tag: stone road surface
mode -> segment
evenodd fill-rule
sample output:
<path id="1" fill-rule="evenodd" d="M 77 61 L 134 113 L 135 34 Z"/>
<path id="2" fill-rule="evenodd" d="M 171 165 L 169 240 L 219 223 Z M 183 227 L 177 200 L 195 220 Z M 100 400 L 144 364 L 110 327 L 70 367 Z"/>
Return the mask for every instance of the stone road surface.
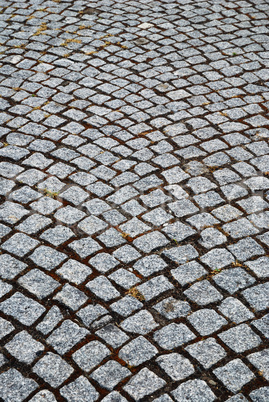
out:
<path id="1" fill-rule="evenodd" d="M 1 189 L 0 226 L 1 249 L 0 260 L 0 400 L 6 402 L 32 401 L 104 402 L 149 401 L 162 402 L 269 401 L 269 353 L 267 340 L 269 335 L 269 209 L 269 122 L 267 113 L 269 102 L 269 0 L 132 0 L 102 0 L 94 2 L 82 0 L 1 0 L 0 27 L 0 185 Z"/>

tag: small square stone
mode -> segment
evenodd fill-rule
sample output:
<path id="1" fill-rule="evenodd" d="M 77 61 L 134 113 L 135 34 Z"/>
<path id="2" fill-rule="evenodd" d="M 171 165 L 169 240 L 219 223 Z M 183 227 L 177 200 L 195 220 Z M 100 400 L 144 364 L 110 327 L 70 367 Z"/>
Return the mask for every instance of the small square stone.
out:
<path id="1" fill-rule="evenodd" d="M 169 242 L 165 236 L 160 233 L 156 231 L 154 231 L 150 233 L 142 236 L 134 240 L 133 244 L 138 248 L 144 252 L 149 253 L 164 246 L 168 244 Z"/>
<path id="2" fill-rule="evenodd" d="M 34 202 L 30 204 L 30 207 L 42 214 L 45 215 L 49 215 L 57 209 L 61 207 L 63 205 L 57 200 L 55 200 L 47 196 L 40 198 L 39 200 Z"/>
<path id="3" fill-rule="evenodd" d="M 76 223 L 82 219 L 86 214 L 83 212 L 79 210 L 68 205 L 68 206 L 65 207 L 58 210 L 54 215 L 56 219 L 68 225 L 72 225 Z"/>
<path id="4" fill-rule="evenodd" d="M 134 238 L 135 237 L 140 234 L 144 233 L 150 230 L 151 228 L 138 219 L 136 218 L 134 218 L 120 226 L 120 229 L 125 233 Z"/>
<path id="5" fill-rule="evenodd" d="M 251 307 L 258 311 L 266 310 L 269 306 L 269 300 L 268 296 L 269 288 L 269 282 L 267 282 L 263 284 L 260 284 L 251 288 L 244 290 L 242 293 L 245 299 L 249 303 Z"/>
<path id="6" fill-rule="evenodd" d="M 0 374 L 0 396 L 3 401 L 16 402 L 21 402 L 25 400 L 32 392 L 38 388 L 38 384 L 34 380 L 24 377 L 20 372 L 13 368 Z"/>
<path id="7" fill-rule="evenodd" d="M 174 288 L 174 287 L 164 275 L 160 275 L 145 282 L 137 287 L 138 291 L 143 295 L 146 301 L 148 301 L 159 295 L 164 292 Z"/>
<path id="8" fill-rule="evenodd" d="M 23 276 L 18 279 L 18 283 L 30 292 L 36 296 L 40 299 L 46 297 L 50 294 L 53 293 L 56 288 L 60 286 L 60 283 L 55 280 L 38 269 L 33 269 Z"/>
<path id="9" fill-rule="evenodd" d="M 99 304 L 88 304 L 88 305 L 77 312 L 76 315 L 83 321 L 84 325 L 85 325 L 89 327 L 95 320 L 100 318 L 107 314 L 107 309 L 102 306 Z"/>
<path id="10" fill-rule="evenodd" d="M 211 390 L 209 386 L 204 381 L 197 379 L 187 381 L 182 384 L 172 392 L 172 394 L 177 402 L 213 402 L 216 398 L 215 394 Z"/>
<path id="11" fill-rule="evenodd" d="M 21 362 L 28 364 L 32 363 L 37 357 L 39 352 L 43 353 L 44 347 L 42 343 L 38 342 L 29 335 L 27 331 L 21 331 L 13 337 L 13 339 L 5 345 L 5 347 L 9 353 Z"/>
<path id="12" fill-rule="evenodd" d="M 44 232 L 43 233 L 40 237 L 40 238 L 45 240 L 50 243 L 56 247 L 70 239 L 70 238 L 75 236 L 72 230 L 66 227 L 61 225 L 56 225 L 58 226 L 49 229 Z"/>
<path id="13" fill-rule="evenodd" d="M 235 327 L 225 331 L 218 335 L 221 340 L 230 348 L 236 352 L 241 353 L 245 351 L 253 348 L 258 347 L 261 342 L 260 337 L 254 333 L 250 327 L 246 324 L 242 324 Z"/>
<path id="14" fill-rule="evenodd" d="M 250 354 L 247 358 L 251 363 L 253 365 L 259 370 L 259 374 L 261 374 L 268 382 L 269 380 L 269 349 L 264 349 L 262 351 Z"/>
<path id="15" fill-rule="evenodd" d="M 31 254 L 29 258 L 33 261 L 36 265 L 46 269 L 49 271 L 56 267 L 57 266 L 68 257 L 63 253 L 57 251 L 49 247 L 45 246 L 40 246 L 35 250 L 33 254 Z"/>
<path id="16" fill-rule="evenodd" d="M 47 339 L 47 342 L 61 355 L 65 354 L 68 351 L 76 344 L 79 342 L 89 334 L 89 331 L 84 328 L 80 327 L 75 323 L 70 320 L 64 320 L 60 327 L 55 330 Z"/>
<path id="17" fill-rule="evenodd" d="M 71 186 L 65 191 L 61 193 L 61 197 L 71 203 L 77 206 L 87 199 L 89 196 L 89 194 L 77 186 Z"/>
<path id="18" fill-rule="evenodd" d="M 117 258 L 119 260 L 125 263 L 129 263 L 141 257 L 141 255 L 136 249 L 129 245 L 126 245 L 119 248 L 114 252 L 113 251 L 113 256 Z"/>
<path id="19" fill-rule="evenodd" d="M 168 250 L 166 250 L 161 254 L 165 257 L 174 262 L 178 264 L 182 264 L 187 262 L 195 258 L 199 255 L 195 248 L 192 245 L 188 244 L 189 245 L 175 247 Z"/>
<path id="20" fill-rule="evenodd" d="M 183 324 L 172 323 L 155 332 L 154 335 L 154 340 L 158 343 L 160 347 L 166 350 L 170 350 L 178 347 L 192 340 L 196 337 L 193 332 L 191 332 L 187 326 Z"/>
<path id="21" fill-rule="evenodd" d="M 127 402 L 127 399 L 120 394 L 120 393 L 116 391 L 112 391 L 114 392 L 110 392 L 103 400 L 102 398 L 102 402 Z"/>
<path id="22" fill-rule="evenodd" d="M 15 328 L 10 322 L 0 317 L 0 339 L 1 339 L 13 331 Z"/>
<path id="23" fill-rule="evenodd" d="M 261 257 L 256 260 L 250 261 L 245 262 L 246 265 L 255 273 L 258 278 L 265 278 L 269 277 L 269 257 Z"/>
<path id="24" fill-rule="evenodd" d="M 59 356 L 50 352 L 48 352 L 42 359 L 37 362 L 33 368 L 33 372 L 35 373 L 54 388 L 58 388 L 74 371 L 72 367 L 67 363 Z"/>
<path id="25" fill-rule="evenodd" d="M 126 241 L 122 235 L 119 231 L 113 228 L 110 228 L 98 236 L 98 241 L 99 240 L 107 247 L 115 247 L 120 245 L 126 243 Z"/>
<path id="26" fill-rule="evenodd" d="M 225 222 L 227 222 L 237 218 L 242 215 L 242 212 L 236 208 L 230 205 L 231 204 L 227 204 L 213 210 L 212 212 L 214 216 L 215 216 L 219 219 Z"/>
<path id="27" fill-rule="evenodd" d="M 218 344 L 214 338 L 209 338 L 190 345 L 185 348 L 190 355 L 201 363 L 205 369 L 209 369 L 213 365 L 217 363 L 227 355 L 224 349 Z"/>
<path id="28" fill-rule="evenodd" d="M 179 381 L 189 376 L 195 372 L 195 370 L 193 366 L 188 359 L 177 353 L 172 353 L 165 355 L 161 356 L 156 359 L 157 362 L 160 366 L 169 376 L 173 381 Z"/>
<path id="29" fill-rule="evenodd" d="M 86 279 L 92 272 L 91 268 L 84 264 L 72 259 L 70 259 L 65 263 L 63 264 L 61 268 L 56 271 L 57 274 L 65 279 L 74 283 L 78 285 L 86 280 Z"/>
<path id="30" fill-rule="evenodd" d="M 139 282 L 140 282 L 140 280 L 137 276 L 130 272 L 126 269 L 121 268 L 109 275 L 109 279 L 114 281 L 115 282 L 119 285 L 126 289 L 129 289 Z"/>
<path id="31" fill-rule="evenodd" d="M 131 379 L 123 388 L 135 401 L 139 401 L 146 396 L 151 394 L 157 390 L 165 386 L 166 382 L 151 371 L 147 368 L 143 368 L 134 376 Z"/>
<path id="32" fill-rule="evenodd" d="M 266 314 L 261 318 L 252 322 L 252 325 L 256 328 L 267 338 L 269 338 L 269 314 Z"/>
<path id="33" fill-rule="evenodd" d="M 30 234 L 28 235 L 34 234 L 38 232 L 46 227 L 52 223 L 52 220 L 41 215 L 37 214 L 33 214 L 17 226 L 16 229 L 25 233 Z"/>
<path id="34" fill-rule="evenodd" d="M 133 333 L 132 332 L 144 335 L 150 332 L 157 327 L 158 327 L 158 325 L 151 314 L 151 313 L 146 310 L 141 310 L 141 311 L 127 318 L 123 321 L 122 321 L 120 325 L 123 330 L 129 332 Z"/>
<path id="35" fill-rule="evenodd" d="M 232 254 L 225 249 L 223 248 L 216 248 L 218 249 L 214 249 L 203 255 L 200 259 L 203 263 L 207 265 L 213 270 L 222 268 L 233 263 L 234 262 L 234 258 Z"/>
<path id="36" fill-rule="evenodd" d="M 45 316 L 43 320 L 36 326 L 36 329 L 46 335 L 53 330 L 58 323 L 63 319 L 63 315 L 58 307 L 54 305 L 51 308 Z"/>
<path id="37" fill-rule="evenodd" d="M 142 336 L 139 336 L 120 349 L 119 354 L 119 358 L 123 360 L 130 366 L 137 366 L 149 360 L 158 353 L 158 350 L 146 339 Z"/>
<path id="38" fill-rule="evenodd" d="M 218 308 L 219 311 L 233 322 L 237 324 L 246 321 L 255 317 L 253 313 L 240 301 L 238 299 L 231 297 L 229 297 L 222 301 L 222 302 Z"/>
<path id="39" fill-rule="evenodd" d="M 214 370 L 213 372 L 216 376 L 231 392 L 235 393 L 241 389 L 245 384 L 252 380 L 255 376 L 253 372 L 239 359 L 234 359 L 225 365 Z"/>
<path id="40" fill-rule="evenodd" d="M 82 230 L 89 235 L 92 235 L 96 233 L 97 232 L 101 231 L 107 227 L 108 226 L 107 223 L 106 223 L 100 219 L 94 216 L 90 216 L 85 219 L 78 224 L 78 227 Z"/>
<path id="41" fill-rule="evenodd" d="M 185 302 L 186 301 L 177 300 L 172 297 L 168 297 L 155 305 L 153 308 L 158 311 L 161 315 L 165 316 L 169 320 L 181 317 L 184 317 L 188 315 L 188 314 L 191 310 L 189 303 Z"/>
<path id="42" fill-rule="evenodd" d="M 256 241 L 251 238 L 246 238 L 241 240 L 236 243 L 229 246 L 228 247 L 232 254 L 234 254 L 239 261 L 244 261 L 249 259 L 254 256 L 259 256 L 265 254 L 264 250 Z"/>
<path id="43" fill-rule="evenodd" d="M 175 223 L 165 226 L 162 230 L 170 239 L 175 240 L 179 242 L 195 234 L 197 232 L 191 228 L 191 227 L 180 222 L 175 222 Z"/>
<path id="44" fill-rule="evenodd" d="M 112 324 L 107 325 L 96 332 L 97 335 L 114 348 L 118 348 L 119 347 L 129 339 L 129 337 L 122 331 L 116 326 Z"/>
<path id="45" fill-rule="evenodd" d="M 200 278 L 208 273 L 199 263 L 195 261 L 191 261 L 191 262 L 184 264 L 180 265 L 178 268 L 170 270 L 172 275 L 180 284 L 182 286 L 195 281 L 195 280 Z"/>
<path id="46" fill-rule="evenodd" d="M 17 233 L 12 236 L 12 237 L 2 244 L 1 248 L 17 256 L 22 257 L 35 248 L 39 243 L 40 242 L 22 233 Z"/>
<path id="47" fill-rule="evenodd" d="M 120 315 L 124 317 L 128 317 L 130 315 L 135 311 L 143 307 L 143 304 L 135 298 L 129 295 L 128 295 L 110 305 L 111 309 L 116 312 Z"/>
<path id="48" fill-rule="evenodd" d="M 249 396 L 253 402 L 267 402 L 269 398 L 269 388 L 268 386 L 266 387 L 262 387 L 251 392 Z"/>
<path id="49" fill-rule="evenodd" d="M 70 248 L 74 250 L 76 254 L 77 254 L 83 259 L 84 259 L 94 253 L 102 249 L 102 247 L 94 240 L 89 236 L 90 237 L 82 238 L 83 239 L 73 241 L 69 246 Z"/>
<path id="50" fill-rule="evenodd" d="M 41 392 L 36 393 L 34 397 L 29 400 L 32 402 L 45 402 L 43 401 L 50 402 L 57 402 L 57 401 L 54 396 L 50 391 L 46 390 L 39 391 Z"/>
<path id="51" fill-rule="evenodd" d="M 218 291 L 215 287 L 212 286 L 208 280 L 205 280 L 198 282 L 193 285 L 185 291 L 183 293 L 189 298 L 196 303 L 200 305 L 205 305 L 216 302 L 222 299 L 223 297 Z"/>
<path id="52" fill-rule="evenodd" d="M 60 392 L 63 397 L 69 402 L 75 401 L 76 400 L 82 402 L 93 402 L 97 400 L 99 396 L 99 394 L 89 381 L 83 376 L 78 377 L 76 380 L 61 388 Z"/>
<path id="53" fill-rule="evenodd" d="M 61 291 L 56 294 L 53 299 L 57 300 L 62 303 L 66 306 L 73 310 L 78 310 L 79 307 L 85 303 L 88 298 L 87 297 L 83 292 L 73 286 L 72 286 L 68 284 L 64 285 Z"/>
<path id="54" fill-rule="evenodd" d="M 0 277 L 4 279 L 12 279 L 15 277 L 25 269 L 28 268 L 26 264 L 16 259 L 8 254 L 0 254 Z"/>
<path id="55" fill-rule="evenodd" d="M 167 264 L 157 255 L 153 254 L 145 257 L 136 262 L 132 267 L 142 275 L 146 277 L 156 272 L 163 270 L 167 267 Z"/>
<path id="56" fill-rule="evenodd" d="M 98 276 L 98 277 L 87 283 L 86 287 L 93 293 L 98 297 L 106 301 L 109 301 L 116 298 L 120 296 L 120 294 L 107 278 L 104 276 Z"/>
<path id="57" fill-rule="evenodd" d="M 244 269 L 235 267 L 230 269 L 224 270 L 220 273 L 214 276 L 213 280 L 217 285 L 226 290 L 231 294 L 235 293 L 236 292 L 241 289 L 245 288 L 255 283 L 255 279 L 247 273 Z"/>
<path id="58" fill-rule="evenodd" d="M 196 311 L 187 317 L 189 321 L 193 326 L 202 336 L 209 335 L 219 330 L 220 328 L 228 323 L 224 318 L 211 309 L 203 309 Z"/>
<path id="59" fill-rule="evenodd" d="M 104 345 L 98 341 L 93 341 L 88 343 L 77 351 L 72 355 L 73 360 L 76 362 L 81 369 L 87 372 L 91 371 L 91 370 L 102 362 L 106 357 L 110 355 L 110 350 Z"/>
<path id="60" fill-rule="evenodd" d="M 98 254 L 89 260 L 89 263 L 96 269 L 100 272 L 104 273 L 116 267 L 119 263 L 112 255 L 105 253 L 98 253 Z"/>
<path id="61" fill-rule="evenodd" d="M 9 299 L 7 299 L 0 304 L 0 310 L 4 312 L 4 313 L 13 317 L 25 325 L 28 326 L 32 325 L 45 311 L 45 309 L 42 305 L 18 292 L 14 293 Z"/>
<path id="62" fill-rule="evenodd" d="M 182 199 L 169 204 L 168 205 L 171 213 L 173 213 L 176 217 L 180 217 L 179 218 L 184 216 L 193 214 L 199 210 L 190 200 L 186 199 Z"/>
<path id="63" fill-rule="evenodd" d="M 118 362 L 114 361 L 109 361 L 100 367 L 91 374 L 91 378 L 98 382 L 100 386 L 106 389 L 111 390 L 121 381 L 125 378 L 131 374 L 131 372 L 126 368 L 121 366 Z"/>

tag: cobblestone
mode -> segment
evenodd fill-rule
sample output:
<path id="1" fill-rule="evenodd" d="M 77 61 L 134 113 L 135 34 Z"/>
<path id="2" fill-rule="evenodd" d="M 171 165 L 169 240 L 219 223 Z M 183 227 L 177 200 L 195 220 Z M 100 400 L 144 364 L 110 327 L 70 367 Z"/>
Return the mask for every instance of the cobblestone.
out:
<path id="1" fill-rule="evenodd" d="M 267 23 L 269 10 L 267 1 L 177 1 L 153 0 L 149 2 L 116 0 L 89 2 L 85 0 L 24 1 L 4 0 L 0 12 L 0 339 L 0 399 L 5 402 L 76 401 L 130 402 L 135 401 L 268 401 L 268 351 L 264 342 L 269 335 L 268 311 L 269 181 L 268 56 Z"/>

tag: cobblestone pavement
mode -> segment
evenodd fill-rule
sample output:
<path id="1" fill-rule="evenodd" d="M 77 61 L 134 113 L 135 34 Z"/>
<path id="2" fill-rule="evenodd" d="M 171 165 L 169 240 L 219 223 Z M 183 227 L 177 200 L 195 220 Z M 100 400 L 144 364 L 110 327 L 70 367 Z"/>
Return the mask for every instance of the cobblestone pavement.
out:
<path id="1" fill-rule="evenodd" d="M 149 401 L 162 402 L 269 401 L 269 353 L 266 339 L 269 335 L 269 209 L 269 119 L 269 57 L 268 0 L 153 0 L 107 0 L 92 2 L 81 0 L 1 0 L 0 29 L 0 189 L 1 193 L 0 222 L 1 251 L 0 256 L 0 400 L 6 402 L 32 401 L 104 402 Z"/>

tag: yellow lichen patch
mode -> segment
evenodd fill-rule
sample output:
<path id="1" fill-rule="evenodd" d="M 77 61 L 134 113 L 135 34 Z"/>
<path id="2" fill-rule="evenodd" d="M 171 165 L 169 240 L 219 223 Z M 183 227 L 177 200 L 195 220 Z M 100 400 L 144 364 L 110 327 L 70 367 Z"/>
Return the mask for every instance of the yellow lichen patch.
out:
<path id="1" fill-rule="evenodd" d="M 135 287 L 132 288 L 131 287 L 127 293 L 129 295 L 139 300 L 140 301 L 144 301 L 145 299 L 144 295 Z"/>

